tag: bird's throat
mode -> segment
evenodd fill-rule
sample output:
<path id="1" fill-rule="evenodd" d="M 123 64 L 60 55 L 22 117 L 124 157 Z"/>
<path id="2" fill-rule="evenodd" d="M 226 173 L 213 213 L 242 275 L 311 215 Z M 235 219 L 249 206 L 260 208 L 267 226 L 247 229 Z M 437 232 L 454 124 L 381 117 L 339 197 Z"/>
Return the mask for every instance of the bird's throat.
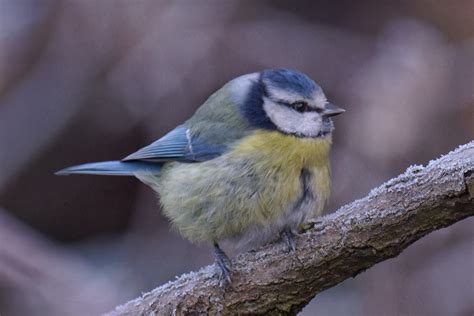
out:
<path id="1" fill-rule="evenodd" d="M 325 167 L 329 162 L 329 155 L 332 141 L 330 136 L 318 138 L 302 138 L 291 135 L 287 135 L 277 131 L 257 130 L 239 142 L 234 149 L 233 152 L 239 155 L 255 155 L 260 156 L 260 162 L 271 164 L 276 167 L 293 166 L 300 169 L 304 168 L 321 167 Z"/>

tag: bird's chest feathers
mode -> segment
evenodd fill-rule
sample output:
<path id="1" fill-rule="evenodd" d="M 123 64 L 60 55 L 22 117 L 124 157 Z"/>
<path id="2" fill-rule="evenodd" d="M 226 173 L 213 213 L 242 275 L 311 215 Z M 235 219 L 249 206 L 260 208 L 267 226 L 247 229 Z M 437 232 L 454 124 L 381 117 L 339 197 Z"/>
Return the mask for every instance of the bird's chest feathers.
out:
<path id="1" fill-rule="evenodd" d="M 330 174 L 329 155 L 331 143 L 331 138 L 300 138 L 275 131 L 258 131 L 247 137 L 237 145 L 233 152 L 236 157 L 242 157 L 248 161 L 248 168 L 250 172 L 258 176 L 262 205 L 273 208 L 273 210 L 283 210 L 290 203 L 296 204 L 303 199 L 311 195 L 324 203 L 330 193 Z"/>

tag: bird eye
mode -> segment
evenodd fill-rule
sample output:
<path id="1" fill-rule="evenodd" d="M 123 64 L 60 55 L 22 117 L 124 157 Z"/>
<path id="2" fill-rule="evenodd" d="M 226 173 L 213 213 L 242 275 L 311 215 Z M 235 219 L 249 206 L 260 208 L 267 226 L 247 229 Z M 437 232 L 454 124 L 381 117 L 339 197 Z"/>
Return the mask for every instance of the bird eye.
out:
<path id="1" fill-rule="evenodd" d="M 306 112 L 309 110 L 309 107 L 307 103 L 303 101 L 299 101 L 291 104 L 291 107 L 295 110 L 301 113 Z"/>

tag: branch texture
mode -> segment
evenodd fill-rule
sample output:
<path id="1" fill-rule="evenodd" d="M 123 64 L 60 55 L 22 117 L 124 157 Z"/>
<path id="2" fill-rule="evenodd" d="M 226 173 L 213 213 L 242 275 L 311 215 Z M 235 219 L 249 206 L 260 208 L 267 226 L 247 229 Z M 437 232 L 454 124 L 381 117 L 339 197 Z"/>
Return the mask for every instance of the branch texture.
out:
<path id="1" fill-rule="evenodd" d="M 406 172 L 371 191 L 368 196 L 342 207 L 336 212 L 324 217 L 311 228 L 296 239 L 297 251 L 288 254 L 281 243 L 270 244 L 256 251 L 239 255 L 233 262 L 232 285 L 226 288 L 219 287 L 218 270 L 213 266 L 206 267 L 197 272 L 189 273 L 115 309 L 108 315 L 147 315 L 155 313 L 159 315 L 216 314 L 251 314 L 292 315 L 297 313 L 317 294 L 365 270 L 379 262 L 396 256 L 412 243 L 431 232 L 450 225 L 474 214 L 474 140 L 452 152 L 424 166 L 411 166 Z"/>

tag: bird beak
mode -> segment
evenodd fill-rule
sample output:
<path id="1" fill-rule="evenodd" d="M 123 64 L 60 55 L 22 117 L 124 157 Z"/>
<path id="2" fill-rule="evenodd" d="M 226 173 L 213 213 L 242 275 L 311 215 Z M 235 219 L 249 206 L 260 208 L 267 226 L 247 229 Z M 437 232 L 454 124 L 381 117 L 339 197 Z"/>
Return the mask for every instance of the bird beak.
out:
<path id="1" fill-rule="evenodd" d="M 345 110 L 331 103 L 326 103 L 325 107 L 322 113 L 322 115 L 326 117 L 330 117 L 335 116 L 341 114 L 345 112 Z"/>

